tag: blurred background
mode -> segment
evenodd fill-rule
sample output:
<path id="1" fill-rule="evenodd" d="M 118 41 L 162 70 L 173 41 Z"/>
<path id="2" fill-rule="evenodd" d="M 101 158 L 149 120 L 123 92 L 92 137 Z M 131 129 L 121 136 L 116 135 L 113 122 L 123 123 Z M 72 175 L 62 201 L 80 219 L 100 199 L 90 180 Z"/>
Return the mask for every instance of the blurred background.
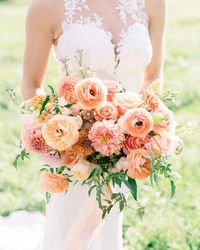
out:
<path id="1" fill-rule="evenodd" d="M 200 134 L 200 130 L 196 131 L 185 138 L 185 150 L 180 156 L 173 158 L 172 162 L 182 178 L 177 182 L 177 193 L 175 198 L 170 201 L 169 194 L 162 190 L 151 190 L 148 183 L 144 185 L 139 184 L 139 196 L 140 204 L 131 203 L 132 209 L 128 208 L 125 213 L 123 230 L 125 250 L 200 250 Z M 23 163 L 17 172 L 11 165 L 18 151 L 20 132 L 20 117 L 17 108 L 9 98 L 5 90 L 6 85 L 12 87 L 20 99 L 20 85 L 22 77 L 22 61 L 24 45 L 24 25 L 28 2 L 24 0 L 18 0 L 12 1 L 0 0 L 0 124 L 0 211 L 1 219 L 19 210 L 34 211 L 45 213 L 44 195 L 39 186 L 38 179 L 41 162 L 39 158 L 33 156 L 30 162 Z M 171 89 L 179 92 L 178 102 L 173 107 L 178 125 L 182 126 L 189 121 L 193 123 L 200 121 L 200 0 L 168 0 L 168 20 L 166 40 L 165 81 L 165 91 Z M 58 78 L 57 66 L 51 54 L 48 68 L 46 82 L 55 85 Z M 144 216 L 140 217 L 137 209 L 140 205 L 145 207 L 145 210 L 141 209 L 139 211 Z"/>

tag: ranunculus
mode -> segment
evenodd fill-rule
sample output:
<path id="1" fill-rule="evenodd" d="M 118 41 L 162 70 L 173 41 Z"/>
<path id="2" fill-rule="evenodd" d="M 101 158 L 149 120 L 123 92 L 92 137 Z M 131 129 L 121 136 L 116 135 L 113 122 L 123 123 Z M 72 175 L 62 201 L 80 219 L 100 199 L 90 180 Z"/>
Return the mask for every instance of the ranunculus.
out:
<path id="1" fill-rule="evenodd" d="M 100 108 L 106 104 L 107 98 L 107 90 L 106 86 L 102 83 L 102 81 L 96 78 L 88 78 L 78 82 L 75 87 L 75 93 L 78 101 L 80 105 L 83 109 L 90 110 Z"/>
<path id="2" fill-rule="evenodd" d="M 47 123 L 45 123 L 42 129 L 42 134 L 47 144 L 53 148 L 59 150 L 59 151 L 63 151 L 67 149 L 77 142 L 79 135 L 78 128 L 79 130 L 76 120 L 72 117 L 70 116 L 56 115 L 50 119 Z"/>
<path id="3" fill-rule="evenodd" d="M 48 152 L 50 149 L 50 148 L 45 141 L 45 140 L 42 134 L 42 130 L 43 124 L 34 125 L 33 126 L 34 122 L 32 124 L 28 122 L 26 122 L 27 127 L 23 126 L 22 135 L 22 141 L 27 152 L 35 152 L 43 154 L 44 153 Z"/>
<path id="4" fill-rule="evenodd" d="M 136 93 L 128 92 L 124 92 L 116 94 L 115 99 L 114 97 L 113 103 L 117 106 L 119 114 L 122 115 L 128 110 L 138 108 L 143 102 L 140 95 Z"/>
<path id="5" fill-rule="evenodd" d="M 128 170 L 127 174 L 130 178 L 135 179 L 144 179 L 150 176 L 150 171 L 151 173 L 150 166 L 150 158 L 149 160 L 150 155 L 148 151 L 144 149 L 137 149 L 135 150 L 131 150 L 131 151 L 127 157 L 128 163 Z"/>
<path id="6" fill-rule="evenodd" d="M 95 165 L 83 159 L 81 160 L 80 160 L 71 168 L 71 172 L 75 177 L 78 180 L 83 181 L 87 179 L 90 175 Z"/>
<path id="7" fill-rule="evenodd" d="M 72 150 L 68 149 L 70 150 L 65 151 L 63 158 L 64 158 L 64 164 L 65 166 L 70 168 L 74 166 L 81 157 L 81 155 L 77 153 Z"/>
<path id="8" fill-rule="evenodd" d="M 118 113 L 117 109 L 112 103 L 108 102 L 106 105 L 99 109 L 94 110 L 94 116 L 97 121 L 102 121 L 103 119 L 108 120 L 112 120 L 116 121 L 118 117 Z"/>
<path id="9" fill-rule="evenodd" d="M 112 102 L 115 96 L 119 91 L 120 90 L 120 86 L 119 82 L 112 80 L 103 80 L 103 82 L 106 86 L 108 88 L 108 92 L 107 99 L 109 102 Z"/>
<path id="10" fill-rule="evenodd" d="M 145 148 L 145 144 L 149 142 L 151 137 L 148 134 L 147 136 L 143 138 L 137 137 L 135 137 L 128 135 L 125 140 L 123 144 L 124 144 L 123 149 L 124 153 L 127 155 L 129 154 L 132 149 L 134 149 Z"/>
<path id="11" fill-rule="evenodd" d="M 151 141 L 146 144 L 146 148 L 150 149 L 152 151 L 157 154 L 159 153 L 157 152 L 168 154 L 166 155 L 171 155 L 175 150 L 175 134 L 172 132 L 170 133 L 166 131 L 163 131 L 161 135 L 157 135 L 152 138 Z"/>
<path id="12" fill-rule="evenodd" d="M 63 97 L 65 98 L 67 102 L 74 103 L 78 102 L 77 101 L 76 97 L 74 92 L 75 86 L 80 79 L 78 77 L 74 76 L 65 76 L 61 81 L 58 88 L 58 95 L 59 97 Z"/>
<path id="13" fill-rule="evenodd" d="M 43 171 L 40 177 L 40 182 L 41 186 L 46 192 L 53 193 L 60 193 L 64 192 L 68 189 L 69 185 L 69 183 L 66 177 L 60 174 L 53 174 L 47 171 Z"/>
<path id="14" fill-rule="evenodd" d="M 138 108 L 136 109 L 127 111 L 124 116 L 122 125 L 126 133 L 131 135 L 134 137 L 146 137 L 146 136 L 153 128 L 153 119 L 150 113 L 144 109 L 142 108 Z"/>
<path id="15" fill-rule="evenodd" d="M 128 162 L 126 157 L 121 157 L 117 163 L 116 162 L 115 168 L 119 171 L 123 171 L 124 172 L 128 170 Z"/>
<path id="16" fill-rule="evenodd" d="M 158 134 L 162 133 L 164 131 L 169 131 L 174 129 L 175 128 L 175 124 L 173 112 L 167 108 L 164 104 L 160 104 L 158 109 L 154 112 L 152 114 L 153 117 L 159 117 L 161 121 L 159 122 L 154 123 L 154 125 L 153 130 Z"/>

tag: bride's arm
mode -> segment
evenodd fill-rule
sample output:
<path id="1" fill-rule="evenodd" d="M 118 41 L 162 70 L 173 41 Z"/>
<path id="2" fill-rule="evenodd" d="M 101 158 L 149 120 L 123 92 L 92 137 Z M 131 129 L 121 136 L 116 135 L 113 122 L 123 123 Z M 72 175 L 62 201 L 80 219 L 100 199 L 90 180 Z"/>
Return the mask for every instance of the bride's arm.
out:
<path id="1" fill-rule="evenodd" d="M 140 91 L 141 91 L 149 84 L 154 80 L 159 78 L 161 79 L 161 83 L 163 86 L 163 62 L 164 46 L 165 34 L 166 12 L 166 0 L 146 0 L 146 5 L 149 18 L 149 28 L 150 36 L 152 44 L 153 52 L 152 59 L 149 65 L 146 67 L 142 83 L 140 87 Z M 161 86 L 161 92 L 162 90 L 162 86 Z"/>
<path id="2" fill-rule="evenodd" d="M 41 0 L 32 0 L 31 4 L 30 4 L 26 20 L 26 29 L 25 46 L 23 66 L 23 72 L 22 89 L 23 97 L 26 99 L 30 98 L 36 94 L 37 90 L 42 90 L 44 81 L 46 68 L 47 66 L 49 53 L 53 42 L 54 42 L 56 22 L 57 18 L 56 17 L 57 13 L 54 8 L 55 8 L 56 2 L 52 0 L 51 1 Z"/>

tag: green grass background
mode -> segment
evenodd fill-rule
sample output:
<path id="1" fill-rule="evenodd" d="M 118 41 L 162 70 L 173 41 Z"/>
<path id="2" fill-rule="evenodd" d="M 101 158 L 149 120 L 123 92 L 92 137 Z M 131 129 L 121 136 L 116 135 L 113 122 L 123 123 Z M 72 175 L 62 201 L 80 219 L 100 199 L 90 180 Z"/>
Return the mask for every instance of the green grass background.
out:
<path id="1" fill-rule="evenodd" d="M 140 189 L 139 194 L 140 204 L 146 207 L 142 220 L 137 213 L 138 204 L 131 202 L 132 209 L 126 209 L 123 228 L 124 236 L 125 250 L 200 250 L 200 130 L 196 131 L 185 139 L 185 152 L 179 157 L 172 161 L 182 177 L 178 182 L 176 197 L 172 200 L 168 199 L 169 195 L 161 191 L 151 189 L 148 184 L 144 185 L 139 184 Z M 11 85 L 20 97 L 20 85 L 22 77 L 22 60 L 24 44 L 24 26 L 27 4 L 25 0 L 8 2 L 0 0 L 0 7 L 0 128 L 0 214 L 4 216 L 9 215 L 12 211 L 24 209 L 31 211 L 39 211 L 44 212 L 44 197 L 38 183 L 38 172 L 40 165 L 40 160 L 35 155 L 30 162 L 23 164 L 18 172 L 12 168 L 12 162 L 18 150 L 20 127 L 20 117 L 17 109 L 9 99 L 5 92 L 5 86 Z M 178 124 L 182 125 L 189 121 L 195 122 L 200 120 L 200 0 L 168 0 L 168 19 L 166 43 L 165 89 L 179 90 L 179 102 L 174 109 Z M 47 83 L 55 83 L 58 76 L 56 65 L 51 55 L 46 79 Z"/>

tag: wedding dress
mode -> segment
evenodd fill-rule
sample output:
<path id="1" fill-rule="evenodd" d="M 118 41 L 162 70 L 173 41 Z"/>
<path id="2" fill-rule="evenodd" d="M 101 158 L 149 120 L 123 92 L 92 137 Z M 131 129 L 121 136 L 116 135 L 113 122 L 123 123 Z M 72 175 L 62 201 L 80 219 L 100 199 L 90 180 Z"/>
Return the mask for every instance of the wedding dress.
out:
<path id="1" fill-rule="evenodd" d="M 115 79 L 121 82 L 126 90 L 136 91 L 139 84 L 145 68 L 150 62 L 152 55 L 152 48 L 148 28 L 148 18 L 145 6 L 145 0 L 117 0 L 105 1 L 83 0 L 64 0 L 65 12 L 64 20 L 62 24 L 63 33 L 59 38 L 55 46 L 55 53 L 61 72 L 64 76 L 67 64 L 69 73 L 77 72 L 78 66 L 77 56 L 77 51 L 82 51 L 82 60 L 84 65 L 94 70 L 101 79 Z M 52 196 L 50 201 L 46 208 L 46 232 L 45 241 L 43 249 L 48 250 L 122 250 L 122 215 L 115 207 L 103 224 L 99 221 L 100 212 L 96 205 L 94 197 L 89 198 L 86 187 L 79 185 L 75 185 L 70 187 L 66 194 L 56 194 Z M 108 27 L 114 27 L 118 34 L 112 34 L 112 30 Z M 100 224 L 99 231 L 94 237 L 93 233 Z"/>

